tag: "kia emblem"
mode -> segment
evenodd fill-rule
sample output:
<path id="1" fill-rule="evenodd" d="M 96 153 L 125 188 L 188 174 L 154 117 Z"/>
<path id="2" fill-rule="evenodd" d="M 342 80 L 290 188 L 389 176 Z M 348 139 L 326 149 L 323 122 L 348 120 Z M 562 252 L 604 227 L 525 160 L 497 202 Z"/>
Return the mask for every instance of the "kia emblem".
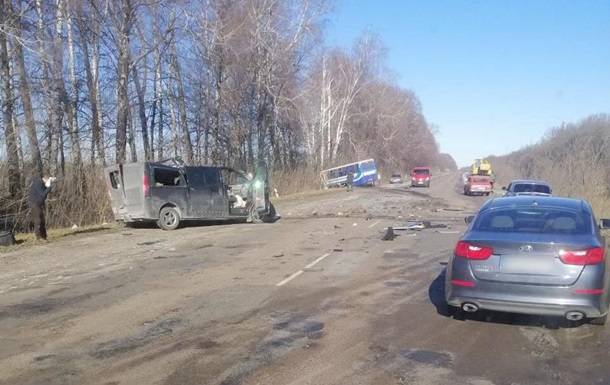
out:
<path id="1" fill-rule="evenodd" d="M 522 245 L 524 246 L 520 246 L 519 250 L 523 252 L 531 252 L 533 249 L 534 248 L 530 245 Z"/>

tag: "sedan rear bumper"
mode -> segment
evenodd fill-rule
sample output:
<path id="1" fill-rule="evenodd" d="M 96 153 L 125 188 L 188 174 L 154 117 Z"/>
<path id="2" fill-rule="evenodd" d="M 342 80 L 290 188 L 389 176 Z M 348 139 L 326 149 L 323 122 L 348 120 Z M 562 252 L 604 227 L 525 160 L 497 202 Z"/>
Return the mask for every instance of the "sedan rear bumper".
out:
<path id="1" fill-rule="evenodd" d="M 583 313 L 587 318 L 596 318 L 605 315 L 608 311 L 608 305 L 604 302 L 605 294 L 574 294 L 574 287 L 525 287 L 518 285 L 512 291 L 509 285 L 504 284 L 500 285 L 487 283 L 479 284 L 475 283 L 476 287 L 463 287 L 447 282 L 446 301 L 451 306 L 461 307 L 465 303 L 471 303 L 476 305 L 479 309 L 526 314 L 564 317 L 566 313 L 575 311 Z"/>
<path id="2" fill-rule="evenodd" d="M 607 311 L 603 312 L 595 303 L 588 301 L 584 301 L 580 303 L 568 304 L 533 303 L 504 301 L 467 297 L 452 297 L 446 302 L 452 306 L 460 307 L 465 303 L 475 304 L 480 309 L 495 311 L 535 315 L 565 317 L 568 312 L 581 312 L 588 318 L 596 318 L 605 315 Z"/>

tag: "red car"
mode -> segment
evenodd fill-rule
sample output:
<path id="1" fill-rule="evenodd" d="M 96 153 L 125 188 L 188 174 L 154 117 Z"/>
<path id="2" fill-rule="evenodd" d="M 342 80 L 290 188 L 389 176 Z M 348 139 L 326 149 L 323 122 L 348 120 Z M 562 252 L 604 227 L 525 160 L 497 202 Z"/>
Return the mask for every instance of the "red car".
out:
<path id="1" fill-rule="evenodd" d="M 414 167 L 414 168 L 411 174 L 412 179 L 411 183 L 412 187 L 420 186 L 429 187 L 430 185 L 430 179 L 432 175 L 429 167 Z"/>
<path id="2" fill-rule="evenodd" d="M 464 195 L 473 195 L 477 194 L 489 196 L 492 190 L 493 186 L 492 179 L 487 176 L 480 176 L 474 175 L 469 177 L 463 188 Z"/>

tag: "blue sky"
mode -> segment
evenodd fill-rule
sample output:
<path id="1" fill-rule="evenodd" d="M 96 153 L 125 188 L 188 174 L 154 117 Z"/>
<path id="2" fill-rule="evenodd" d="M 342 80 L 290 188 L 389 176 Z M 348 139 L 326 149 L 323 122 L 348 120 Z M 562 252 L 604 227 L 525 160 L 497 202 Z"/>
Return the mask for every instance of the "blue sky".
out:
<path id="1" fill-rule="evenodd" d="M 349 48 L 364 31 L 369 30 L 379 34 L 388 51 L 387 68 L 396 73 L 398 85 L 415 91 L 420 99 L 427 122 L 438 126 L 437 140 L 442 151 L 452 155 L 460 167 L 469 165 L 474 158 L 508 153 L 540 140 L 547 130 L 563 123 L 575 123 L 593 113 L 610 113 L 610 0 L 496 0 L 441 0 L 338 0 L 335 11 L 330 15 L 327 33 L 327 45 Z"/>

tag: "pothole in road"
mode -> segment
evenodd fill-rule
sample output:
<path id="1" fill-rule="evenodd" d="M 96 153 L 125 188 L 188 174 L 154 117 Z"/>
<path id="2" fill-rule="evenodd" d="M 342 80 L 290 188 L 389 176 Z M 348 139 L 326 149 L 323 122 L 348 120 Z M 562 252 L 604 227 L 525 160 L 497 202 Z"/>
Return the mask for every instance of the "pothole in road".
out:
<path id="1" fill-rule="evenodd" d="M 427 364 L 438 367 L 448 367 L 452 365 L 453 360 L 450 354 L 446 353 L 439 352 L 426 350 L 408 350 L 401 353 L 402 357 L 414 362 L 425 364 Z"/>
<path id="2" fill-rule="evenodd" d="M 173 332 L 174 328 L 181 324 L 181 319 L 177 317 L 170 318 L 160 321 L 145 331 L 140 336 L 134 337 L 127 337 L 102 343 L 101 342 L 91 354 L 94 357 L 98 359 L 104 359 L 123 353 L 130 352 L 147 344 L 159 337 Z"/>
<path id="3" fill-rule="evenodd" d="M 301 338 L 306 337 L 310 339 L 316 339 L 320 338 L 324 328 L 324 323 L 319 321 L 307 319 L 303 319 L 303 316 L 289 314 L 280 321 L 274 324 L 273 329 L 276 330 L 284 330 L 288 332 L 293 336 L 297 338 Z"/>
<path id="4" fill-rule="evenodd" d="M 220 383 L 223 385 L 228 385 L 239 384 L 244 378 L 257 369 L 277 359 L 287 353 L 292 349 L 300 347 L 303 348 L 312 346 L 312 340 L 317 340 L 321 338 L 323 334 L 325 325 L 323 322 L 311 319 L 305 315 L 297 313 L 281 313 L 272 315 L 272 327 L 273 331 L 267 337 L 262 340 L 254 350 L 249 353 L 246 359 L 233 368 L 232 373 Z"/>

